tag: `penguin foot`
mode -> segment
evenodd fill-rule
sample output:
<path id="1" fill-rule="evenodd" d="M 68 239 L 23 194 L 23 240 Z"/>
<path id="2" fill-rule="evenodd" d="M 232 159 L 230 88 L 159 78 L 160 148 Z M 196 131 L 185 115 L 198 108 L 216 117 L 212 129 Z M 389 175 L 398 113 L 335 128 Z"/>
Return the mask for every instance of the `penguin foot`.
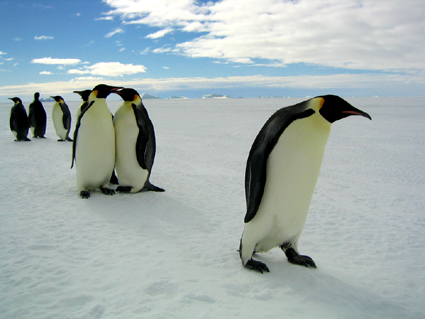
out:
<path id="1" fill-rule="evenodd" d="M 270 272 L 266 264 L 263 263 L 259 261 L 257 261 L 251 258 L 244 266 L 249 269 L 251 269 L 257 271 L 261 273 L 266 272 Z"/>
<path id="2" fill-rule="evenodd" d="M 90 192 L 88 191 L 82 191 L 81 190 L 80 195 L 84 200 L 84 198 L 87 199 L 90 197 Z"/>
<path id="3" fill-rule="evenodd" d="M 304 266 L 308 268 L 317 268 L 314 261 L 313 261 L 311 257 L 303 255 L 299 255 L 293 248 L 288 248 L 285 252 L 289 262 L 293 264 Z"/>
<path id="4" fill-rule="evenodd" d="M 66 137 L 66 141 L 68 141 L 72 142 L 74 140 L 70 139 L 72 138 Z"/>
<path id="5" fill-rule="evenodd" d="M 130 193 L 132 188 L 131 186 L 118 186 L 116 190 L 121 193 Z"/>
<path id="6" fill-rule="evenodd" d="M 115 191 L 113 189 L 107 188 L 102 188 L 104 187 L 100 188 L 100 190 L 101 190 L 103 194 L 108 195 L 115 195 Z"/>
<path id="7" fill-rule="evenodd" d="M 62 139 L 59 139 L 56 141 L 61 142 L 66 141 Z"/>

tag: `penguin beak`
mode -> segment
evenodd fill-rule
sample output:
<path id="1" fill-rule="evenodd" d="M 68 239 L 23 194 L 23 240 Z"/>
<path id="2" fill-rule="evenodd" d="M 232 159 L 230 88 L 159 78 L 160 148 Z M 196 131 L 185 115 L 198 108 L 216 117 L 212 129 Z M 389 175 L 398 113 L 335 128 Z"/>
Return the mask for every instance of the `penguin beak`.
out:
<path id="1" fill-rule="evenodd" d="M 371 116 L 367 113 L 357 109 L 353 110 L 349 110 L 340 112 L 343 113 L 351 115 L 358 115 L 368 118 L 370 120 L 372 120 Z"/>
<path id="2" fill-rule="evenodd" d="M 109 90 L 114 93 L 119 93 L 117 91 L 121 90 L 124 88 L 122 87 L 113 87 Z"/>

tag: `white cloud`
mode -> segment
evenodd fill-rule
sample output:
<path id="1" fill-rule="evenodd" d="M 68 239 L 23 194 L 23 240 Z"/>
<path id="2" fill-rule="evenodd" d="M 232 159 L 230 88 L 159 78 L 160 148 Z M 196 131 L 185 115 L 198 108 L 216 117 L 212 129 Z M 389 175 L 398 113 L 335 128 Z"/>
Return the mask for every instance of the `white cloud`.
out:
<path id="1" fill-rule="evenodd" d="M 155 53 L 162 53 L 171 52 L 172 50 L 172 49 L 168 47 L 164 47 L 162 48 L 158 48 L 153 50 L 152 52 Z"/>
<path id="2" fill-rule="evenodd" d="M 72 69 L 67 72 L 70 74 L 87 74 L 105 76 L 121 76 L 142 73 L 146 72 L 146 67 L 142 65 L 124 64 L 117 62 L 102 62 L 87 66 L 83 68 L 77 69 Z"/>
<path id="3" fill-rule="evenodd" d="M 173 32 L 173 29 L 171 28 L 165 28 L 167 29 L 163 29 L 151 34 L 147 35 L 145 38 L 155 39 L 163 37 L 167 34 Z"/>
<path id="4" fill-rule="evenodd" d="M 141 55 L 145 55 L 150 51 L 150 47 L 145 48 L 144 50 L 139 52 Z"/>
<path id="5" fill-rule="evenodd" d="M 406 87 L 407 83 L 423 85 L 425 82 L 422 76 L 417 76 L 390 74 L 373 75 L 367 74 L 336 74 L 334 75 L 285 76 L 268 77 L 259 75 L 255 76 L 238 76 L 211 78 L 200 77 L 196 78 L 164 78 L 158 79 L 148 78 L 137 80 L 114 81 L 114 85 L 126 87 L 142 87 L 147 91 L 160 91 L 164 92 L 176 90 L 199 89 L 230 88 L 252 87 L 259 88 L 280 88 L 285 89 L 289 88 L 302 89 L 325 89 L 364 88 L 377 87 L 381 88 L 394 87 Z M 93 87 L 99 83 L 104 78 L 88 76 L 89 77 L 78 77 L 70 81 L 61 81 L 41 83 L 32 83 L 0 87 L 0 96 L 7 97 L 18 90 L 23 95 L 31 95 L 37 91 L 42 91 L 46 94 L 67 94 L 75 90 L 85 89 Z"/>
<path id="6" fill-rule="evenodd" d="M 163 69 L 169 70 L 169 67 L 165 66 L 163 66 Z"/>
<path id="7" fill-rule="evenodd" d="M 43 64 L 54 65 L 73 65 L 81 63 L 81 60 L 77 59 L 60 59 L 56 58 L 46 57 L 47 58 L 34 59 L 30 62 L 33 63 Z"/>
<path id="8" fill-rule="evenodd" d="M 95 19 L 95 21 L 102 21 L 100 20 L 113 21 L 114 19 L 114 17 L 112 16 L 107 16 L 103 17 L 100 17 Z"/>
<path id="9" fill-rule="evenodd" d="M 101 77 L 94 77 L 91 76 L 87 77 L 77 77 L 70 81 L 78 81 L 76 82 L 81 81 L 99 81 L 104 79 Z"/>
<path id="10" fill-rule="evenodd" d="M 118 50 L 118 52 L 122 52 L 126 49 L 124 48 L 122 48 Z"/>
<path id="11" fill-rule="evenodd" d="M 47 71 L 43 71 L 38 74 L 43 75 L 50 75 L 54 73 Z"/>
<path id="12" fill-rule="evenodd" d="M 112 31 L 105 35 L 105 38 L 109 38 L 115 35 L 116 34 L 125 32 L 124 31 L 124 30 L 120 28 L 115 29 L 114 31 Z"/>
<path id="13" fill-rule="evenodd" d="M 50 40 L 55 38 L 53 36 L 49 36 L 43 35 L 41 36 L 35 36 L 34 39 L 37 40 Z"/>
<path id="14" fill-rule="evenodd" d="M 397 0 L 378 1 L 374 0 L 348 0 L 344 1 L 326 0 L 301 0 L 297 1 L 253 0 L 238 1 L 226 0 L 214 2 L 201 3 L 194 0 L 153 1 L 149 0 L 128 1 L 116 0 L 103 0 L 113 9 L 106 14 L 110 16 L 118 16 L 128 24 L 142 24 L 155 27 L 171 28 L 185 32 L 206 32 L 206 34 L 186 42 L 177 44 L 175 48 L 182 54 L 192 57 L 205 57 L 245 63 L 251 63 L 256 59 L 268 60 L 275 64 L 277 60 L 281 65 L 301 63 L 349 69 L 386 70 L 412 70 L 425 69 L 425 61 L 423 53 L 425 49 L 425 20 L 423 16 L 425 5 L 424 0 L 411 0 L 407 3 Z M 154 37 L 155 33 L 149 36 Z"/>
<path id="15" fill-rule="evenodd" d="M 14 40 L 12 41 L 18 41 L 16 42 L 22 41 L 22 38 L 16 37 L 12 39 Z"/>
<path id="16" fill-rule="evenodd" d="M 0 55 L 4 55 L 8 53 L 1 51 L 0 50 Z"/>

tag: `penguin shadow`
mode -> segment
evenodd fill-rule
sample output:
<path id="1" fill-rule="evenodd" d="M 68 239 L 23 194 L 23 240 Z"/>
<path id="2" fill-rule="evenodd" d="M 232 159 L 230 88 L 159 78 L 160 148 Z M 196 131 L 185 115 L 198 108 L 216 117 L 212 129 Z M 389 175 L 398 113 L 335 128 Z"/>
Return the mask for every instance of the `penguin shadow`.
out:
<path id="1" fill-rule="evenodd" d="M 135 194 L 121 193 L 117 192 L 114 196 L 106 196 L 99 190 L 95 190 L 89 200 L 83 201 L 88 213 L 95 213 L 112 222 L 119 224 L 125 224 L 133 228 L 139 228 L 146 227 L 147 223 L 150 229 L 160 226 L 159 221 L 164 227 L 164 222 L 171 227 L 181 224 L 190 224 L 196 214 L 193 209 L 174 199 L 165 193 L 148 191 L 143 191 Z"/>
<path id="2" fill-rule="evenodd" d="M 371 315 L 369 318 L 410 318 L 412 315 L 404 306 L 395 304 L 393 299 L 382 297 L 376 293 L 370 291 L 367 284 L 356 284 L 332 274 L 326 269 L 321 268 L 319 260 L 317 269 L 306 268 L 288 263 L 282 252 L 282 260 L 277 259 L 273 260 L 255 254 L 255 258 L 266 263 L 268 265 L 271 272 L 263 274 L 261 278 L 266 283 L 263 285 L 272 290 L 283 290 L 288 294 L 298 296 L 315 304 L 318 304 L 327 309 L 332 309 L 340 313 L 346 313 L 345 318 L 362 318 L 366 312 Z"/>

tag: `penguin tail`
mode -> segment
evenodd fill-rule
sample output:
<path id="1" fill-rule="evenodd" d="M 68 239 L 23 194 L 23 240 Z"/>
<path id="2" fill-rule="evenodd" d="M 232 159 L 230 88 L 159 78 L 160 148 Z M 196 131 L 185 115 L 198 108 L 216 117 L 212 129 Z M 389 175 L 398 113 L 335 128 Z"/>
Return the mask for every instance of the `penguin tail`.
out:
<path id="1" fill-rule="evenodd" d="M 142 190 L 145 191 L 150 191 L 161 192 L 165 192 L 165 190 L 152 184 L 151 184 L 148 180 Z"/>

